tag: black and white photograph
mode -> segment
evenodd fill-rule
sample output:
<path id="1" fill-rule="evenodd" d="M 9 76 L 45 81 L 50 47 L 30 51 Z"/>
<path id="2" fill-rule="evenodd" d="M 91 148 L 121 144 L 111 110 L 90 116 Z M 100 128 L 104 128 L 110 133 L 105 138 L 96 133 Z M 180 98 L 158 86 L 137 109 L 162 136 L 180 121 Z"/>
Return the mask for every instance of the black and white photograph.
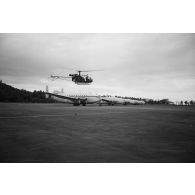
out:
<path id="1" fill-rule="evenodd" d="M 0 149 L 1 163 L 191 163 L 195 161 L 195 34 L 191 33 L 0 33 Z"/>
<path id="2" fill-rule="evenodd" d="M 93 0 L 27 0 L 0 0 L 0 194 L 7 195 L 65 195 L 176 195 L 194 195 L 195 155 L 195 52 L 194 0 L 188 0 Z"/>

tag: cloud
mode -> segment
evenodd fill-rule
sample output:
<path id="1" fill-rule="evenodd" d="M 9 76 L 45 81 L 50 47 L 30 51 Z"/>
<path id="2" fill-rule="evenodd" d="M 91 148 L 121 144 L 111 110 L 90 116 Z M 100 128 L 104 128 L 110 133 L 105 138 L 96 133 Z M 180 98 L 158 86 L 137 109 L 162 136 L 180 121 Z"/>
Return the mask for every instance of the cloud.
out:
<path id="1" fill-rule="evenodd" d="M 82 69 L 103 69 L 103 72 L 91 72 L 90 74 L 94 79 L 94 83 L 90 86 L 84 88 L 69 81 L 48 82 L 51 88 L 59 88 L 63 87 L 70 93 L 76 92 L 101 93 L 109 93 L 143 97 L 158 98 L 170 98 L 174 100 L 187 99 L 195 99 L 195 56 L 195 34 L 0 34 L 0 76 L 3 81 L 15 86 L 31 90 L 38 89 L 44 89 L 48 76 L 52 73 L 67 75 L 74 70 Z"/>

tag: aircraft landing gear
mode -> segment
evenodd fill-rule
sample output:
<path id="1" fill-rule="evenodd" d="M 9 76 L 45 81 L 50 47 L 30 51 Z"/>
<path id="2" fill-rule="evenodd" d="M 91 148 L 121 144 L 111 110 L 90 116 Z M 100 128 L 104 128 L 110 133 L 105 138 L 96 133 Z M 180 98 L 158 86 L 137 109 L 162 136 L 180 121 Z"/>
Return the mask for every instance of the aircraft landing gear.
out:
<path id="1" fill-rule="evenodd" d="M 87 105 L 87 99 L 86 99 L 82 101 L 82 105 L 85 106 Z"/>
<path id="2" fill-rule="evenodd" d="M 80 104 L 76 103 L 72 104 L 75 106 L 80 106 Z"/>

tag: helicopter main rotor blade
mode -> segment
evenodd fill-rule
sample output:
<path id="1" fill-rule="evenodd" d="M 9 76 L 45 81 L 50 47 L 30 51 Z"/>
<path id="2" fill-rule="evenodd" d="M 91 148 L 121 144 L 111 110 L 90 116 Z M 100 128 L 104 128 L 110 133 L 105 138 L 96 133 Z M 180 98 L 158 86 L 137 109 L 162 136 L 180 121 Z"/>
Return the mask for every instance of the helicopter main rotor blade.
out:
<path id="1" fill-rule="evenodd" d="M 100 71 L 104 71 L 102 70 L 75 70 L 78 72 L 91 72 Z"/>

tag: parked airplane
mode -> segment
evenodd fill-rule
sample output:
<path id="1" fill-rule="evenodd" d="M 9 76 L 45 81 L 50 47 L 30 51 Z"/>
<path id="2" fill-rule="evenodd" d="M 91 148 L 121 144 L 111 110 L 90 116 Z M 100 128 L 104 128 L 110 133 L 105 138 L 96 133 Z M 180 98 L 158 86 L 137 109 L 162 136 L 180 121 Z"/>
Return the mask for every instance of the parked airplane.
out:
<path id="1" fill-rule="evenodd" d="M 102 96 L 101 99 L 101 104 L 115 105 L 118 104 L 129 105 L 127 104 L 140 105 L 145 104 L 145 102 L 140 100 L 125 99 L 123 98 L 112 96 Z"/>
<path id="2" fill-rule="evenodd" d="M 124 104 L 126 105 L 130 104 L 135 105 L 142 105 L 146 103 L 142 100 L 136 100 L 128 99 L 124 99 Z"/>
<path id="3" fill-rule="evenodd" d="M 123 98 L 119 98 L 114 96 L 102 96 L 101 99 L 101 104 L 100 102 L 101 106 L 103 104 L 114 105 L 119 104 L 123 104 L 124 106 L 124 99 Z"/>
<path id="4" fill-rule="evenodd" d="M 46 87 L 46 98 L 49 99 L 56 100 L 54 101 L 60 102 L 72 104 L 75 106 L 77 106 L 81 105 L 86 106 L 88 104 L 100 103 L 101 99 L 101 97 L 96 95 L 97 96 L 89 95 L 65 95 L 63 92 L 63 90 L 59 91 L 54 91 L 54 93 L 49 93 L 48 87 Z"/>
<path id="5" fill-rule="evenodd" d="M 127 99 L 122 98 L 114 96 L 103 96 L 93 95 L 65 95 L 63 91 L 63 89 L 60 91 L 54 91 L 53 93 L 49 93 L 48 87 L 46 87 L 46 98 L 56 100 L 54 101 L 60 102 L 72 104 L 75 106 L 77 106 L 81 105 L 85 106 L 88 104 L 92 104 L 96 103 L 100 105 L 100 106 L 105 104 L 110 105 L 115 105 L 119 104 L 121 105 L 136 104 L 145 104 L 145 102 L 143 101 Z"/>

